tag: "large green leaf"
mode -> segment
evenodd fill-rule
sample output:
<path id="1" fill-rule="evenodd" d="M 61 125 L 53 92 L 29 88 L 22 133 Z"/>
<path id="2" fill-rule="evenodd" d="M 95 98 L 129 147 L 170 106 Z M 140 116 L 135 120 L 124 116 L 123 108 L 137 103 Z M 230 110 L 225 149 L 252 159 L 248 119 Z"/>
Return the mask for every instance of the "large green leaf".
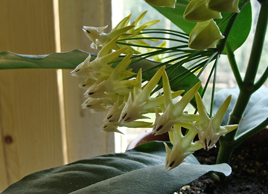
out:
<path id="1" fill-rule="evenodd" d="M 264 122 L 266 123 L 264 126 L 268 125 L 268 95 L 268 91 L 266 95 L 267 96 L 260 96 L 260 99 L 254 102 L 254 103 L 250 108 L 243 116 L 243 117 L 240 122 L 236 134 L 235 138 L 238 138 L 253 130 L 259 125 Z M 257 130 L 256 133 L 258 132 Z"/>
<path id="2" fill-rule="evenodd" d="M 150 193 L 172 194 L 186 184 L 194 180 L 210 171 L 215 171 L 223 173 L 227 176 L 231 173 L 231 169 L 229 165 L 225 164 L 213 165 L 200 165 L 196 159 L 192 155 L 187 158 L 187 161 L 171 171 L 164 170 L 165 156 L 165 149 L 162 142 L 149 142 L 124 153 L 110 154 L 94 157 L 90 159 L 81 160 L 70 164 L 42 171 L 31 174 L 7 188 L 2 194 L 44 194 L 57 194 L 70 193 L 77 194 L 88 193 L 101 194 L 105 193 L 116 194 L 137 193 L 141 194 Z"/>
<path id="3" fill-rule="evenodd" d="M 259 125 L 265 121 L 267 122 L 268 114 L 268 89 L 262 88 L 253 93 L 247 106 L 245 110 L 242 118 L 239 124 L 235 137 L 237 138 L 253 130 Z M 215 96 L 214 104 L 213 109 L 213 113 L 215 114 L 220 106 L 229 95 L 232 95 L 231 103 L 230 104 L 225 115 L 222 124 L 223 125 L 229 124 L 228 123 L 229 116 L 233 109 L 236 103 L 238 97 L 239 91 L 239 89 L 240 88 L 236 87 L 232 89 L 223 89 L 218 92 Z"/>
<path id="4" fill-rule="evenodd" d="M 17 54 L 5 51 L 0 53 L 0 69 L 12 69 L 31 68 L 46 69 L 44 68 L 63 69 L 73 69 L 79 64 L 84 61 L 88 54 L 88 53 L 78 50 L 68 51 L 70 52 L 58 53 L 54 53 L 46 55 L 25 55 Z M 176 80 L 171 81 L 171 86 L 173 91 L 182 90 L 187 90 L 194 80 L 199 81 L 194 74 L 182 66 L 178 67 L 169 65 L 167 65 L 167 73 L 171 80 L 177 76 L 181 74 L 189 74 L 184 79 L 177 83 Z M 141 67 L 145 72 L 143 74 L 143 79 L 149 80 L 161 66 L 160 63 L 144 59 L 131 64 L 128 68 L 132 68 L 134 72 L 138 72 Z M 95 54 L 90 54 L 92 55 L 91 60 L 94 60 L 96 56 Z"/>
<path id="5" fill-rule="evenodd" d="M 251 29 L 252 19 L 252 14 L 251 3 L 249 2 L 241 11 L 238 15 L 234 24 L 231 30 L 227 40 L 227 43 L 230 47 L 231 51 L 234 51 L 242 45 L 246 40 L 249 34 Z M 225 19 L 231 14 L 229 13 L 222 13 L 223 19 L 219 20 L 215 20 L 218 24 Z M 220 28 L 221 32 L 224 32 L 228 22 L 225 22 Z"/>
<path id="6" fill-rule="evenodd" d="M 197 23 L 190 22 L 184 19 L 183 16 L 184 11 L 186 8 L 186 7 L 190 1 L 191 0 L 178 0 L 176 3 L 176 4 L 175 8 L 166 7 L 152 6 L 153 7 L 159 12 L 163 15 L 187 34 L 190 34 L 191 31 L 196 24 Z"/>
<path id="7" fill-rule="evenodd" d="M 17 54 L 10 52 L 6 51 L 0 52 L 0 69 L 11 69 L 32 68 L 36 68 L 43 69 L 47 68 L 54 69 L 73 69 L 84 60 L 88 55 L 89 54 L 79 50 L 73 50 L 73 51 L 61 53 L 54 53 L 46 55 L 25 55 Z"/>

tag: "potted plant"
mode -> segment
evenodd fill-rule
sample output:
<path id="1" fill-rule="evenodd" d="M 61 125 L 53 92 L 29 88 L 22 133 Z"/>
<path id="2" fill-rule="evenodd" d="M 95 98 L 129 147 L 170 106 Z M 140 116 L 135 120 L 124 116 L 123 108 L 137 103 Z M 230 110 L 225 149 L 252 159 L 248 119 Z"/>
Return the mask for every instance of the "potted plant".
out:
<path id="1" fill-rule="evenodd" d="M 72 75 L 85 78 L 79 86 L 86 89 L 85 95 L 86 99 L 82 106 L 92 111 L 107 111 L 101 131 L 120 133 L 119 126 L 134 127 L 151 127 L 155 136 L 168 133 L 170 142 L 151 142 L 143 144 L 124 153 L 103 155 L 31 174 L 7 188 L 3 193 L 157 193 L 173 193 L 204 174 L 208 174 L 211 180 L 217 180 L 219 185 L 225 184 L 226 176 L 230 175 L 232 169 L 228 164 L 234 150 L 246 140 L 264 129 L 268 125 L 267 113 L 268 105 L 267 90 L 259 88 L 266 82 L 268 75 L 267 67 L 259 79 L 255 81 L 264 43 L 268 19 L 268 0 L 259 0 L 260 10 L 251 53 L 244 79 L 238 67 L 234 52 L 245 42 L 251 27 L 251 0 L 194 0 L 190 1 L 160 0 L 145 0 L 183 31 L 147 28 L 154 25 L 158 21 L 152 21 L 140 24 L 145 12 L 129 24 L 130 16 L 126 16 L 110 33 L 104 33 L 106 27 L 82 27 L 85 33 L 92 42 L 92 47 L 100 50 L 97 55 L 88 54 L 77 50 L 62 54 L 51 54 L 49 60 L 56 58 L 65 61 L 70 57 L 75 59 L 68 63 L 73 68 Z M 238 87 L 215 92 L 215 86 L 217 79 L 217 68 L 221 55 L 227 55 L 234 76 Z M 27 61 L 41 65 L 49 58 L 42 56 L 22 56 L 4 51 L 0 55 L 6 61 L 16 57 L 17 63 L 12 66 L 20 68 L 20 61 L 27 66 Z M 208 150 L 218 145 L 216 164 L 200 164 L 193 154 L 197 150 L 203 149 Z M 213 76 L 213 82 L 210 111 L 207 111 L 202 98 L 206 91 L 209 81 Z M 177 42 L 175 47 L 166 47 L 164 42 L 154 47 L 148 42 L 162 39 Z M 205 84 L 200 82 L 199 77 L 209 64 L 213 64 Z M 155 113 L 156 117 L 155 122 L 146 121 L 147 113 Z M 190 103 L 194 108 L 194 112 L 185 112 L 185 108 Z M 58 59 L 54 66 L 64 68 L 64 63 L 60 63 Z M 162 38 L 159 34 L 169 34 L 173 38 Z M 0 61 L 1 68 L 10 68 Z M 182 96 L 178 101 L 177 96 Z"/>

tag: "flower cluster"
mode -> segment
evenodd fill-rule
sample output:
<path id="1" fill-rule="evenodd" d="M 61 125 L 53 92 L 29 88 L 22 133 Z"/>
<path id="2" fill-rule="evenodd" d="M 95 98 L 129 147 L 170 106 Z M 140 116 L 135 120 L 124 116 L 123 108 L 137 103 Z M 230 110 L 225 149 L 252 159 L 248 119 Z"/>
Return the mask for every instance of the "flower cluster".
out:
<path id="1" fill-rule="evenodd" d="M 91 41 L 94 48 L 101 48 L 96 58 L 92 60 L 90 55 L 70 73 L 74 76 L 85 78 L 79 86 L 86 89 L 85 94 L 86 100 L 82 105 L 83 108 L 88 108 L 93 112 L 106 111 L 107 115 L 105 116 L 101 130 L 108 132 L 117 132 L 122 133 L 118 129 L 119 126 L 133 127 L 152 127 L 154 135 L 159 135 L 168 132 L 173 146 L 172 150 L 165 144 L 167 154 L 166 165 L 166 169 L 172 169 L 179 165 L 188 155 L 197 150 L 203 148 L 207 150 L 213 147 L 216 143 L 221 135 L 225 134 L 235 129 L 238 125 L 226 126 L 221 126 L 222 119 L 229 105 L 231 97 L 228 97 L 219 109 L 215 117 L 209 117 L 198 91 L 201 86 L 201 82 L 199 82 L 188 91 L 172 91 L 170 85 L 169 79 L 164 66 L 158 69 L 154 76 L 145 84 L 143 82 L 141 68 L 136 75 L 128 66 L 131 62 L 131 56 L 137 52 L 134 48 L 117 44 L 118 38 L 127 37 L 140 37 L 145 35 L 139 32 L 155 22 L 149 22 L 145 24 L 139 25 L 140 21 L 145 13 L 144 13 L 128 26 L 129 16 L 123 19 L 110 33 L 106 34 L 102 31 L 106 28 L 83 27 L 84 30 Z M 191 101 L 195 96 L 199 114 L 190 114 L 184 110 Z M 155 123 L 142 121 L 141 119 L 146 119 L 146 113 L 156 113 Z M 159 93 L 155 98 L 152 94 L 160 81 L 163 85 L 163 93 Z M 185 93 L 181 99 L 175 102 L 175 98 L 179 96 Z M 188 129 L 187 133 L 182 133 L 182 127 Z M 138 38 L 139 44 L 147 44 L 142 40 Z M 193 140 L 198 135 L 198 141 Z"/>
<path id="2" fill-rule="evenodd" d="M 225 38 L 221 33 L 219 28 L 214 20 L 215 19 L 222 19 L 221 12 L 239 12 L 238 6 L 239 0 L 191 0 L 187 6 L 184 13 L 184 19 L 193 22 L 197 22 L 196 26 L 193 28 L 189 38 L 189 44 L 188 42 L 189 47 L 198 50 L 202 50 L 208 48 L 215 48 L 217 40 Z"/>
<path id="3" fill-rule="evenodd" d="M 169 82 L 168 77 L 164 71 L 162 78 L 164 94 L 164 105 L 161 110 L 164 113 L 161 115 L 156 111 L 156 119 L 154 123 L 153 129 L 153 133 L 156 135 L 162 134 L 168 132 L 173 148 L 172 150 L 165 144 L 167 154 L 166 161 L 166 169 L 172 169 L 179 165 L 190 154 L 197 150 L 203 148 L 207 150 L 215 146 L 215 145 L 219 139 L 219 137 L 237 128 L 239 125 L 231 125 L 221 126 L 222 121 L 225 114 L 229 105 L 231 100 L 231 96 L 228 97 L 221 106 L 215 116 L 211 118 L 208 115 L 203 102 L 198 92 L 201 82 L 198 83 L 194 86 L 187 92 L 183 96 L 178 102 L 174 103 L 171 97 L 171 90 Z M 190 102 L 195 95 L 195 97 L 199 114 L 190 114 L 184 111 L 185 108 Z M 183 127 L 189 130 L 184 136 L 181 130 L 182 126 Z M 198 141 L 193 141 L 197 134 L 198 138 Z"/>
<path id="4" fill-rule="evenodd" d="M 96 49 L 100 49 L 102 48 L 114 38 L 119 35 L 120 35 L 120 39 L 128 39 L 123 41 L 123 40 L 120 42 L 127 43 L 132 43 L 132 42 L 138 45 L 148 45 L 146 42 L 141 39 L 133 41 L 128 38 L 138 37 L 141 37 L 146 36 L 140 34 L 141 31 L 159 22 L 159 20 L 156 20 L 144 23 L 145 24 L 140 24 L 141 20 L 142 20 L 146 13 L 147 12 L 143 12 L 140 16 L 135 19 L 130 25 L 128 24 L 130 20 L 131 16 L 131 14 L 119 22 L 116 27 L 113 28 L 110 33 L 106 33 L 102 32 L 109 26 L 99 27 L 83 26 L 83 30 L 88 38 L 92 41 L 91 48 Z M 121 44 L 114 44 L 112 49 L 118 50 L 119 49 L 127 46 L 125 46 Z M 139 53 L 132 47 L 126 47 L 128 48 L 127 52 L 125 50 L 125 53 L 130 53 L 130 52 Z"/>

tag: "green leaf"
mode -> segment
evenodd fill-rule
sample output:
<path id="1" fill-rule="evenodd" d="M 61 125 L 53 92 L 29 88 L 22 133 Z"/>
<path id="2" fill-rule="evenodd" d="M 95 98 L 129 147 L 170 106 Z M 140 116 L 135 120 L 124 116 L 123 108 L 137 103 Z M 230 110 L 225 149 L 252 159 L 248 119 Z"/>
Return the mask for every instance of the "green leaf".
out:
<path id="1" fill-rule="evenodd" d="M 242 45 L 246 40 L 249 34 L 251 29 L 252 19 L 252 14 L 251 3 L 248 3 L 241 11 L 238 15 L 229 35 L 226 44 L 230 45 L 231 51 L 234 51 Z M 230 14 L 231 13 L 222 13 L 223 18 L 219 20 L 215 20 L 218 25 L 220 22 L 225 20 Z M 225 22 L 220 28 L 221 32 L 225 32 L 224 31 L 228 22 Z M 225 50 L 224 53 L 226 53 Z"/>
<path id="2" fill-rule="evenodd" d="M 186 20 L 183 18 L 183 14 L 186 8 L 186 7 L 190 1 L 191 0 L 178 0 L 176 4 L 175 8 L 166 7 L 152 6 L 155 9 L 167 18 L 173 23 L 186 33 L 189 34 L 190 34 L 191 31 L 196 24 L 197 23 L 190 22 Z"/>
<path id="3" fill-rule="evenodd" d="M 22 55 L 13 53 L 6 51 L 0 52 L 0 69 L 11 69 L 32 68 L 36 68 L 43 69 L 47 68 L 52 69 L 73 69 L 79 64 L 84 61 L 88 54 L 80 50 L 75 50 L 71 51 L 62 53 L 56 53 L 45 55 Z"/>
<path id="4" fill-rule="evenodd" d="M 31 68 L 46 69 L 44 68 L 57 69 L 74 69 L 78 64 L 82 63 L 89 54 L 80 50 L 74 50 L 69 52 L 59 53 L 54 53 L 46 55 L 25 55 L 17 54 L 5 51 L 0 53 L 0 69 L 12 69 Z M 185 90 L 189 89 L 189 87 L 192 83 L 192 81 L 196 79 L 195 75 L 184 67 L 181 66 L 177 68 L 171 67 L 167 72 L 171 79 L 180 74 L 188 73 L 187 77 L 178 83 L 173 84 L 176 80 L 172 81 L 171 84 L 172 89 L 175 91 L 184 89 Z M 160 67 L 161 65 L 160 63 L 144 59 L 132 64 L 128 67 L 133 69 L 133 72 L 138 72 L 141 67 L 143 71 L 144 70 L 148 70 L 143 73 L 143 79 L 148 80 L 151 78 Z M 91 60 L 94 60 L 96 56 L 95 54 L 90 54 L 92 55 Z M 118 57 L 122 59 L 124 57 Z M 172 65 L 167 65 L 168 67 Z M 196 80 L 199 81 L 199 79 Z"/>
<path id="5" fill-rule="evenodd" d="M 244 43 L 248 36 L 251 29 L 252 18 L 252 14 L 251 5 L 249 2 L 242 10 L 239 14 L 236 20 L 228 37 L 227 44 L 229 44 L 231 48 L 232 51 L 234 51 L 238 48 Z M 152 6 L 155 9 L 163 15 L 182 30 L 189 35 L 196 23 L 187 21 L 183 18 L 183 14 L 190 0 L 178 0 L 175 8 L 166 7 Z M 217 19 L 215 20 L 217 24 L 218 24 L 226 19 L 231 14 L 229 13 L 222 13 L 223 18 L 221 19 Z M 220 28 L 221 32 L 225 32 L 224 31 L 228 22 L 228 19 Z"/>
<path id="6" fill-rule="evenodd" d="M 260 124 L 266 120 L 268 116 L 268 89 L 262 88 L 253 93 L 252 95 L 247 106 L 242 118 L 237 129 L 236 136 L 235 135 L 236 138 L 248 132 L 253 130 Z M 213 109 L 214 116 L 215 114 L 225 99 L 230 95 L 232 95 L 232 99 L 227 111 L 224 116 L 222 123 L 222 125 L 227 125 L 228 123 L 229 116 L 233 109 L 237 100 L 239 92 L 239 89 L 240 88 L 236 87 L 232 89 L 224 89 L 219 91 L 215 96 L 214 104 Z"/>
<path id="7" fill-rule="evenodd" d="M 259 125 L 264 122 L 266 122 L 266 125 L 264 126 L 268 125 L 268 119 L 267 121 L 268 115 L 268 98 L 267 93 L 268 95 L 268 89 L 267 92 L 266 96 L 261 95 L 259 100 L 255 101 L 254 102 L 254 103 L 244 115 L 239 124 L 239 126 L 236 132 L 235 139 L 240 137 L 253 130 Z M 256 133 L 259 132 L 258 130 Z M 263 129 L 258 129 L 261 130 Z"/>
<path id="8" fill-rule="evenodd" d="M 215 171 L 223 173 L 227 176 L 231 173 L 231 169 L 229 165 L 225 164 L 211 165 L 200 165 L 193 155 L 187 157 L 187 161 L 171 171 L 164 170 L 165 156 L 165 149 L 162 142 L 150 142 L 145 144 L 141 145 L 134 149 L 123 153 L 102 155 L 88 159 L 82 160 L 66 165 L 38 172 L 31 174 L 7 188 L 2 194 L 16 193 L 25 194 L 39 194 L 37 193 L 56 194 L 71 193 L 75 194 L 90 193 L 105 193 L 116 194 L 137 193 L 141 194 L 150 193 L 161 193 L 172 194 L 186 184 L 211 171 Z"/>

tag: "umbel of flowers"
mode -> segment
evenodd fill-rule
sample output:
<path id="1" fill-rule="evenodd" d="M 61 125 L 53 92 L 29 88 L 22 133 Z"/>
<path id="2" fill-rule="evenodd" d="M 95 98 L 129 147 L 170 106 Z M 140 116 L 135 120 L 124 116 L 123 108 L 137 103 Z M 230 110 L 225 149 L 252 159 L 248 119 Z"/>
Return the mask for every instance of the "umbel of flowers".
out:
<path id="1" fill-rule="evenodd" d="M 103 32 L 106 27 L 99 28 L 84 26 L 83 29 L 87 36 L 92 42 L 92 48 L 101 48 L 95 59 L 92 60 L 90 55 L 70 73 L 74 76 L 83 77 L 84 81 L 78 86 L 85 89 L 85 94 L 86 99 L 82 106 L 93 112 L 106 111 L 107 113 L 99 130 L 109 132 L 120 132 L 118 127 L 122 126 L 131 127 L 149 127 L 153 128 L 153 134 L 158 135 L 168 132 L 173 146 L 172 151 L 166 144 L 166 169 L 172 169 L 181 164 L 188 155 L 201 148 L 208 149 L 212 148 L 218 140 L 220 136 L 229 132 L 237 128 L 237 125 L 227 126 L 220 126 L 224 115 L 230 102 L 230 97 L 227 98 L 218 111 L 214 118 L 209 117 L 201 98 L 198 93 L 201 83 L 199 82 L 188 91 L 183 96 L 178 102 L 173 99 L 184 93 L 184 91 L 171 91 L 169 80 L 164 66 L 158 69 L 154 76 L 144 85 L 142 77 L 142 68 L 136 74 L 128 67 L 131 62 L 132 55 L 139 52 L 136 48 L 117 44 L 117 39 L 125 39 L 124 42 L 131 42 L 125 38 L 142 37 L 149 36 L 139 33 L 144 29 L 156 23 L 157 21 L 140 24 L 145 13 L 142 13 L 134 22 L 129 25 L 130 16 L 123 19 L 111 32 L 107 34 Z M 194 97 L 195 95 L 199 114 L 188 114 L 184 109 Z M 163 92 L 156 96 L 151 94 L 158 85 L 160 80 L 163 84 Z M 154 122 L 145 121 L 147 113 L 156 113 L 156 118 Z M 149 45 L 141 39 L 134 39 L 136 45 Z M 182 127 L 187 128 L 187 133 L 183 134 L 181 130 Z M 198 141 L 193 141 L 196 136 L 200 137 Z"/>

